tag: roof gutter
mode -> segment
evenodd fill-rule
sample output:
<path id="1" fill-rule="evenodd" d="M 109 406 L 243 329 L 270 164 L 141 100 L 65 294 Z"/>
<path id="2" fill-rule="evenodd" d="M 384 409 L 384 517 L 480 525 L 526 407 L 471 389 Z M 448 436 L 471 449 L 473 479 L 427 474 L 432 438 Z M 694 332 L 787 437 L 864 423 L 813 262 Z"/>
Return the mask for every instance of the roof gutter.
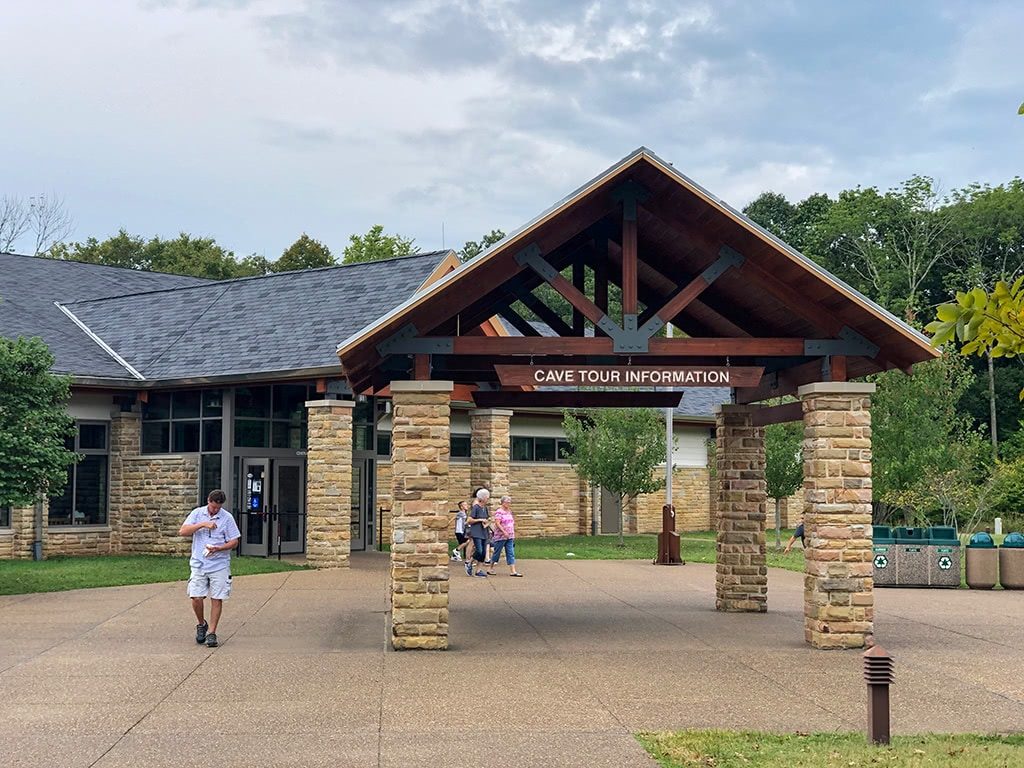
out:
<path id="1" fill-rule="evenodd" d="M 290 369 L 276 371 L 239 374 L 223 374 L 211 376 L 200 376 L 134 381 L 123 379 L 107 379 L 96 377 L 72 375 L 73 385 L 104 388 L 122 389 L 127 386 L 136 390 L 147 390 L 186 386 L 221 385 L 235 383 L 242 384 L 309 379 L 310 378 L 341 378 L 341 368 L 337 365 Z"/>

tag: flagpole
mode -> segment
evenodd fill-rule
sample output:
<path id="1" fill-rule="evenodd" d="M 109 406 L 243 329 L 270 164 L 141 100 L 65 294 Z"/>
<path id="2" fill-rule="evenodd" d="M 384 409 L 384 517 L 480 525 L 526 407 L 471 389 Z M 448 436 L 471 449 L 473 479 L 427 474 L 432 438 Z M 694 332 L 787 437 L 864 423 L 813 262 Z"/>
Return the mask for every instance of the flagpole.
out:
<path id="1" fill-rule="evenodd" d="M 666 504 L 671 507 L 673 503 L 673 470 L 672 472 L 674 442 L 673 437 L 673 407 L 668 407 L 665 412 L 666 428 Z M 666 334 L 667 338 L 672 338 L 673 333 L 671 323 L 667 323 Z"/>

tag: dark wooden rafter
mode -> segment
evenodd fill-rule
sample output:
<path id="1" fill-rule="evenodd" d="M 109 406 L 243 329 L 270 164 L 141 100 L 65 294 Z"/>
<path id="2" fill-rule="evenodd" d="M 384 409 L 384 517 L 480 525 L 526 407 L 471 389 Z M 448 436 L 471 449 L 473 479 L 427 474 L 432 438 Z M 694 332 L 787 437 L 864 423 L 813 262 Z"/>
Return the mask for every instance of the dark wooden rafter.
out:
<path id="1" fill-rule="evenodd" d="M 731 267 L 739 267 L 745 259 L 741 255 L 727 246 L 723 246 L 717 259 L 700 274 L 679 290 L 660 307 L 655 312 L 653 317 L 642 326 L 643 331 L 651 336 L 678 315 L 694 300 L 702 293 L 722 274 Z"/>
<path id="2" fill-rule="evenodd" d="M 819 358 L 796 366 L 765 375 L 758 387 L 746 388 L 737 388 L 734 393 L 737 404 L 749 404 L 776 397 L 795 394 L 798 387 L 806 384 L 827 380 L 827 367 L 825 358 Z"/>
<path id="3" fill-rule="evenodd" d="M 532 292 L 522 291 L 517 296 L 518 300 L 539 318 L 543 322 L 547 324 L 557 334 L 561 336 L 573 336 L 573 328 L 566 324 L 563 318 L 559 315 Z"/>
<path id="4" fill-rule="evenodd" d="M 752 425 L 756 427 L 790 422 L 801 421 L 803 417 L 802 402 L 792 402 L 771 406 L 766 406 L 753 410 L 751 415 Z"/>
<path id="5" fill-rule="evenodd" d="M 585 294 L 585 267 L 584 252 L 581 250 L 575 254 L 572 263 L 572 284 L 577 291 Z M 572 331 L 573 335 L 580 336 L 584 336 L 584 317 L 581 311 L 574 307 L 572 314 Z"/>
<path id="6" fill-rule="evenodd" d="M 520 332 L 525 337 L 536 337 L 541 335 L 532 325 L 509 305 L 507 304 L 499 310 L 498 314 Z"/>
<path id="7" fill-rule="evenodd" d="M 629 318 L 638 316 L 638 279 L 637 275 L 638 263 L 638 203 L 648 198 L 650 193 L 641 185 L 630 180 L 615 188 L 612 194 L 613 199 L 622 204 L 622 250 L 623 254 L 622 265 L 622 328 L 630 328 L 632 322 Z"/>
<path id="8" fill-rule="evenodd" d="M 516 259 L 522 264 L 531 268 L 551 285 L 570 305 L 597 326 L 608 327 L 610 318 L 580 290 L 558 272 L 556 268 L 542 255 L 537 245 L 531 245 L 516 254 Z"/>
<path id="9" fill-rule="evenodd" d="M 726 310 L 715 305 L 708 293 L 702 293 L 700 299 L 694 299 L 688 306 L 693 312 L 681 312 L 671 319 L 672 323 L 692 336 L 710 336 L 717 335 L 731 337 L 752 336 L 751 329 L 765 330 L 763 323 L 757 324 L 743 312 L 733 306 Z M 641 249 L 646 257 L 639 264 L 639 297 L 647 306 L 638 321 L 641 326 L 649 322 L 659 307 L 681 289 L 673 279 L 666 276 L 666 267 L 661 261 L 653 247 L 645 247 L 641 240 Z M 621 264 L 621 252 L 617 243 L 611 241 L 609 249 L 609 259 L 613 265 Z M 781 335 L 772 333 L 769 327 L 769 335 Z"/>
<path id="10" fill-rule="evenodd" d="M 677 391 L 621 391 L 617 392 L 605 391 L 497 391 L 479 390 L 473 393 L 474 403 L 480 407 L 552 407 L 575 408 L 608 407 L 642 407 L 673 408 L 679 405 L 684 393 Z"/>
<path id="11" fill-rule="evenodd" d="M 428 349 L 436 354 L 473 355 L 607 355 L 615 353 L 613 339 L 597 337 L 506 337 L 462 336 L 458 337 L 419 337 L 410 339 L 408 348 L 421 353 Z M 650 340 L 649 354 L 669 356 L 797 357 L 805 355 L 805 345 L 811 342 L 805 339 L 740 337 L 736 338 L 656 338 Z M 405 341 L 400 339 L 390 347 L 391 353 L 402 353 L 405 348 Z"/>

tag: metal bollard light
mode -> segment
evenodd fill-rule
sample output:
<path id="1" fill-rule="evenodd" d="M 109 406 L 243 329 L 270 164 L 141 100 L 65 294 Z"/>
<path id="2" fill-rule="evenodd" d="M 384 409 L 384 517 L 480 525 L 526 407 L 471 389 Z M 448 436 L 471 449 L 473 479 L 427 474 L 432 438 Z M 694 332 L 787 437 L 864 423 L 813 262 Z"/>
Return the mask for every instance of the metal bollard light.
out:
<path id="1" fill-rule="evenodd" d="M 888 745 L 890 741 L 890 709 L 889 686 L 894 683 L 894 660 L 881 646 L 875 646 L 863 654 L 864 668 L 864 675 L 868 688 L 868 739 L 870 743 Z"/>

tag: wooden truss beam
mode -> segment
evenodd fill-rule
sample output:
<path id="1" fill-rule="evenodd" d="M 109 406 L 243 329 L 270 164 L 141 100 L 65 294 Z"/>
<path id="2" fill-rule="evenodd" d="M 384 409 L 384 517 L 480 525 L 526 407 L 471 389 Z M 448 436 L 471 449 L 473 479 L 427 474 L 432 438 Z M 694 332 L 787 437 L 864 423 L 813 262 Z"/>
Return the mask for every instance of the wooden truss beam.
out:
<path id="1" fill-rule="evenodd" d="M 802 402 L 793 402 L 772 406 L 767 406 L 756 409 L 752 412 L 752 426 L 762 426 L 799 421 L 803 418 Z"/>

